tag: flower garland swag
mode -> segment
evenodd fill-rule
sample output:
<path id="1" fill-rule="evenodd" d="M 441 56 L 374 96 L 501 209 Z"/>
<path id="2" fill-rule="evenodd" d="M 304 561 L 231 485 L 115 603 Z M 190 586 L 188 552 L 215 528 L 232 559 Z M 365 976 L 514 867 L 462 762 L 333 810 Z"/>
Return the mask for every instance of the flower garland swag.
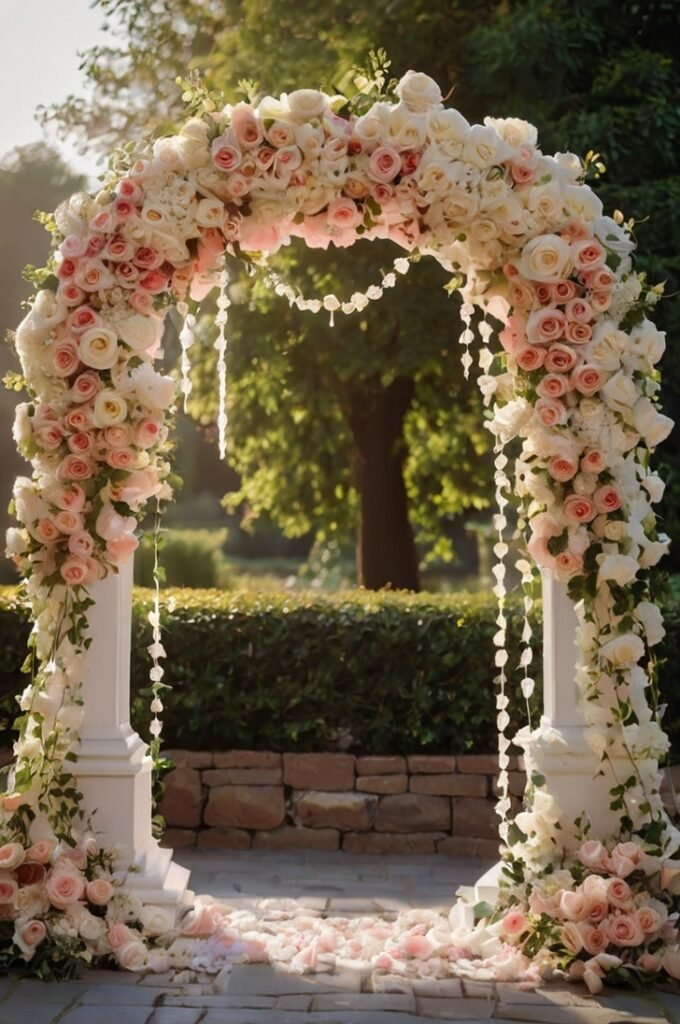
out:
<path id="1" fill-rule="evenodd" d="M 646 316 L 661 294 L 633 269 L 630 229 L 607 216 L 586 181 L 588 167 L 571 154 L 542 155 L 533 126 L 518 119 L 489 119 L 471 126 L 456 109 L 444 108 L 439 87 L 424 74 L 410 72 L 379 96 L 335 97 L 307 89 L 221 109 L 202 89 L 189 89 L 191 115 L 175 134 L 119 152 L 99 195 L 74 194 L 50 220 L 55 251 L 15 338 L 29 400 L 17 408 L 15 440 L 33 467 L 33 477 L 16 480 L 13 505 L 21 527 L 9 531 L 8 551 L 24 574 L 34 622 L 10 785 L 2 800 L 0 863 L 0 959 L 5 966 L 18 958 L 44 974 L 107 956 L 126 968 L 218 970 L 238 958 L 276 960 L 299 972 L 357 960 L 392 972 L 536 979 L 557 968 L 584 979 L 593 991 L 609 979 L 680 977 L 677 914 L 680 836 L 661 807 L 659 762 L 668 750 L 657 704 L 653 647 L 663 636 L 660 614 L 649 593 L 653 568 L 668 547 L 652 512 L 664 489 L 648 458 L 673 426 L 656 405 L 664 339 Z M 567 583 L 580 621 L 578 681 L 589 740 L 605 769 L 616 754 L 628 758 L 629 770 L 610 792 L 618 827 L 604 836 L 584 818 L 567 821 L 539 773 L 531 776 L 524 810 L 503 827 L 505 871 L 499 904 L 473 930 L 458 929 L 430 912 L 412 912 L 389 924 L 329 919 L 263 908 L 259 917 L 203 900 L 176 925 L 163 909 L 140 905 L 82 819 L 74 774 L 87 635 L 88 586 L 132 557 L 146 503 L 171 500 L 168 430 L 177 384 L 155 368 L 167 309 L 179 306 L 185 314 L 182 377 L 186 395 L 195 301 L 222 278 L 219 332 L 221 424 L 225 425 L 226 255 L 274 252 L 294 236 L 314 247 L 349 246 L 359 239 L 389 238 L 412 255 L 431 255 L 452 272 L 464 298 L 465 371 L 469 370 L 474 307 L 483 311 L 484 343 L 491 343 L 487 316 L 501 320 L 500 349 L 482 349 L 480 382 L 496 441 L 499 494 L 512 496 L 503 447 L 516 436 L 523 442 L 514 470 L 533 561 Z M 382 294 L 381 285 L 347 299 L 304 299 L 270 274 L 272 287 L 303 308 L 351 313 Z M 153 623 L 155 712 L 161 709 L 162 649 L 157 609 Z M 505 616 L 500 608 L 497 662 L 505 685 Z M 500 725 L 507 727 L 506 694 L 500 693 Z M 520 666 L 528 693 L 530 650 Z M 501 765 L 507 767 L 508 738 L 502 735 Z M 505 595 L 503 566 L 497 572 L 499 599 Z M 502 784 L 501 815 L 508 812 L 507 786 Z M 499 517 L 499 558 L 507 553 Z"/>

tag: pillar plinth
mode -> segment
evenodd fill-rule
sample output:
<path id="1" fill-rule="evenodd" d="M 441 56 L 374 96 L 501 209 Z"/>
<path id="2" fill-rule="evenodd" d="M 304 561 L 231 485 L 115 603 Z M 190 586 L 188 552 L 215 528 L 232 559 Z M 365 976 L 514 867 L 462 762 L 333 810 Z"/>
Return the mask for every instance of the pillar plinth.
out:
<path id="1" fill-rule="evenodd" d="M 146 902 L 180 906 L 186 895 L 189 872 L 172 861 L 172 850 L 160 848 L 151 831 L 152 800 L 151 791 L 152 762 L 147 747 L 130 724 L 130 668 L 133 565 L 131 560 L 120 571 L 91 586 L 90 593 L 95 603 L 87 612 L 92 642 L 87 654 L 83 693 L 85 714 L 75 771 L 87 815 L 92 815 L 92 824 L 101 844 L 122 850 L 116 866 L 122 870 L 130 868 L 125 884 Z"/>

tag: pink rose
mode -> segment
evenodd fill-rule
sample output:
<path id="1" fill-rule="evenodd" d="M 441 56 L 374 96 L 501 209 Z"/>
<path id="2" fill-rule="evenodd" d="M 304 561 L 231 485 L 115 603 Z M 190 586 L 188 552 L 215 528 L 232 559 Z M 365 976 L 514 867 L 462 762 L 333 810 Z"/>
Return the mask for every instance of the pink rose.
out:
<path id="1" fill-rule="evenodd" d="M 569 389 L 568 380 L 563 374 L 546 374 L 540 381 L 536 390 L 541 397 L 554 399 L 562 397 Z"/>
<path id="2" fill-rule="evenodd" d="M 517 350 L 514 355 L 518 365 L 525 371 L 528 372 L 539 369 L 543 365 L 545 358 L 545 349 L 535 347 L 532 345 L 526 345 Z"/>
<path id="3" fill-rule="evenodd" d="M 129 445 L 132 439 L 132 428 L 127 424 L 118 424 L 105 428 L 103 435 L 105 443 L 111 447 L 123 447 Z"/>
<path id="4" fill-rule="evenodd" d="M 607 891 L 607 898 L 611 904 L 619 908 L 626 908 L 630 905 L 631 899 L 631 891 L 628 883 L 621 879 L 617 878 L 609 880 Z"/>
<path id="5" fill-rule="evenodd" d="M 133 468 L 136 462 L 136 454 L 132 449 L 125 447 L 111 449 L 106 455 L 106 463 L 113 469 L 128 471 Z"/>
<path id="6" fill-rule="evenodd" d="M 116 565 L 125 564 L 139 545 L 138 539 L 132 534 L 126 534 L 115 539 L 107 541 L 106 546 L 106 554 L 109 561 Z"/>
<path id="7" fill-rule="evenodd" d="M 50 491 L 48 495 L 49 500 L 60 509 L 79 512 L 84 508 L 85 502 L 85 494 L 81 486 L 73 482 L 70 487 L 66 488 L 58 487 Z"/>
<path id="8" fill-rule="evenodd" d="M 375 181 L 383 183 L 389 183 L 401 172 L 401 156 L 393 147 L 387 146 L 379 146 L 373 152 L 370 157 L 367 172 L 369 176 Z"/>
<path id="9" fill-rule="evenodd" d="M 533 344 L 546 344 L 557 340 L 563 337 L 567 322 L 564 314 L 559 309 L 549 307 L 533 311 L 529 314 L 526 331 L 529 342 Z"/>
<path id="10" fill-rule="evenodd" d="M 583 921 L 587 917 L 588 907 L 586 898 L 582 892 L 576 891 L 564 890 L 560 897 L 559 910 L 563 917 L 572 921 Z"/>
<path id="11" fill-rule="evenodd" d="M 86 402 L 91 401 L 102 387 L 102 381 L 98 374 L 91 370 L 80 373 L 73 383 L 70 394 L 75 402 Z"/>
<path id="12" fill-rule="evenodd" d="M 412 933 L 405 936 L 401 943 L 401 948 L 404 954 L 411 957 L 419 959 L 428 959 L 433 953 L 434 948 L 432 943 L 425 935 L 418 933 Z"/>
<path id="13" fill-rule="evenodd" d="M 513 314 L 509 317 L 506 325 L 499 335 L 499 339 L 505 351 L 512 355 L 525 343 L 525 338 L 526 318 L 522 315 Z"/>
<path id="14" fill-rule="evenodd" d="M 593 898 L 589 898 L 588 903 L 588 914 L 587 921 L 593 924 L 598 924 L 605 919 L 608 913 L 609 909 L 608 901 L 605 899 Z"/>
<path id="15" fill-rule="evenodd" d="M 642 931 L 645 935 L 650 935 L 658 931 L 664 923 L 665 919 L 662 919 L 659 913 L 651 907 L 643 906 L 637 910 L 636 917 Z"/>
<path id="16" fill-rule="evenodd" d="M 0 904 L 6 904 L 13 903 L 16 894 L 18 890 L 18 886 L 16 880 L 11 877 L 0 877 Z"/>
<path id="17" fill-rule="evenodd" d="M 141 272 L 131 263 L 127 262 L 120 262 L 116 268 L 115 273 L 116 278 L 119 284 L 126 288 L 134 288 Z"/>
<path id="18" fill-rule="evenodd" d="M 574 297 L 568 301 L 565 308 L 565 312 L 568 320 L 577 322 L 583 324 L 587 324 L 591 322 L 593 318 L 593 311 L 586 299 Z"/>
<path id="19" fill-rule="evenodd" d="M 234 108 L 231 115 L 231 133 L 238 144 L 243 148 L 252 149 L 260 145 L 263 140 L 264 134 L 262 125 L 254 115 L 250 107 L 245 104 L 237 104 Z"/>
<path id="20" fill-rule="evenodd" d="M 46 895 L 52 904 L 59 909 L 64 909 L 82 899 L 85 889 L 85 881 L 79 874 L 63 871 L 55 871 L 47 880 L 45 886 Z"/>
<path id="21" fill-rule="evenodd" d="M 53 519 L 47 517 L 40 519 L 35 527 L 32 531 L 36 539 L 44 544 L 54 543 L 59 538 L 60 532 Z"/>
<path id="22" fill-rule="evenodd" d="M 17 921 L 15 928 L 14 941 L 24 952 L 31 951 L 45 940 L 47 932 L 44 922 L 34 919 L 30 919 L 22 922 Z"/>
<path id="23" fill-rule="evenodd" d="M 34 437 L 39 446 L 48 451 L 56 451 L 60 446 L 64 436 L 62 428 L 57 423 L 49 423 L 34 430 Z"/>
<path id="24" fill-rule="evenodd" d="M 572 379 L 574 388 L 586 397 L 595 394 L 602 387 L 606 380 L 606 375 L 602 370 L 595 366 L 589 364 L 585 364 L 575 370 Z"/>
<path id="25" fill-rule="evenodd" d="M 544 365 L 549 372 L 562 373 L 570 372 L 575 366 L 577 361 L 577 357 L 574 351 L 566 346 L 559 344 L 555 344 L 550 347 L 547 353 Z"/>
<path id="26" fill-rule="evenodd" d="M 152 295 L 159 294 L 167 290 L 169 283 L 169 278 L 161 269 L 155 269 L 147 272 L 139 279 L 139 286 Z"/>
<path id="27" fill-rule="evenodd" d="M 538 282 L 534 284 L 535 293 L 538 300 L 541 305 L 546 305 L 551 302 L 552 296 L 551 286 L 544 282 Z"/>
<path id="28" fill-rule="evenodd" d="M 134 249 L 132 243 L 119 236 L 115 236 L 107 241 L 103 251 L 104 257 L 116 262 L 130 261 L 133 255 Z"/>
<path id="29" fill-rule="evenodd" d="M 115 953 L 116 959 L 123 969 L 135 972 L 143 970 L 148 966 L 149 954 L 144 944 L 141 940 L 133 940 L 118 948 Z"/>
<path id="30" fill-rule="evenodd" d="M 565 332 L 565 337 L 568 342 L 578 345 L 585 345 L 592 337 L 592 329 L 589 325 L 576 322 L 568 322 Z"/>
<path id="31" fill-rule="evenodd" d="M 362 220 L 362 214 L 352 199 L 348 198 L 338 198 L 330 203 L 326 214 L 329 227 L 343 229 L 352 229 L 358 226 Z"/>
<path id="32" fill-rule="evenodd" d="M 75 284 L 60 282 L 58 289 L 58 293 L 63 299 L 68 306 L 76 306 L 81 304 L 85 297 L 85 292 Z"/>
<path id="33" fill-rule="evenodd" d="M 67 280 L 74 276 L 77 266 L 77 260 L 69 258 L 63 258 L 57 269 L 57 276 L 62 280 Z"/>
<path id="34" fill-rule="evenodd" d="M 505 935 L 517 937 L 529 929 L 529 925 L 525 916 L 520 910 L 511 910 L 505 914 L 501 922 L 502 929 Z"/>
<path id="35" fill-rule="evenodd" d="M 555 562 L 554 556 L 550 552 L 548 546 L 548 537 L 537 534 L 532 534 L 527 544 L 527 549 L 530 556 L 535 563 L 544 568 L 554 568 Z"/>
<path id="36" fill-rule="evenodd" d="M 128 220 L 136 213 L 136 208 L 135 203 L 125 196 L 119 196 L 114 202 L 112 206 L 112 215 L 115 220 L 119 224 Z"/>
<path id="37" fill-rule="evenodd" d="M 128 303 L 136 312 L 144 314 L 151 314 L 154 310 L 152 297 L 149 293 L 141 291 L 134 291 L 128 298 Z"/>
<path id="38" fill-rule="evenodd" d="M 150 418 L 146 418 L 139 421 L 136 426 L 134 439 L 136 444 L 141 448 L 148 449 L 158 442 L 160 438 L 162 424 L 158 421 Z"/>
<path id="39" fill-rule="evenodd" d="M 661 969 L 661 959 L 657 955 L 646 952 L 637 958 L 636 966 L 642 970 L 654 973 Z"/>
<path id="40" fill-rule="evenodd" d="M 75 344 L 70 341 L 65 341 L 57 345 L 54 350 L 53 356 L 55 372 L 58 377 L 65 377 L 69 376 L 77 370 L 80 364 L 78 350 Z"/>
<path id="41" fill-rule="evenodd" d="M 571 494 L 564 501 L 562 507 L 565 517 L 572 522 L 579 523 L 584 523 L 592 521 L 596 514 L 595 507 L 593 503 L 588 497 L 576 494 Z"/>
<path id="42" fill-rule="evenodd" d="M 150 246 L 140 246 L 135 251 L 132 258 L 133 264 L 140 269 L 145 270 L 150 270 L 158 268 L 163 261 L 162 255 L 154 248 Z"/>
<path id="43" fill-rule="evenodd" d="M 611 304 L 612 299 L 611 292 L 599 291 L 594 291 L 590 293 L 589 298 L 590 303 L 593 309 L 597 313 L 605 312 Z"/>
<path id="44" fill-rule="evenodd" d="M 71 452 L 78 455 L 85 455 L 92 452 L 94 445 L 94 440 L 91 434 L 81 431 L 70 436 L 67 440 L 67 444 Z"/>
<path id="45" fill-rule="evenodd" d="M 573 478 L 576 474 L 578 466 L 575 462 L 563 456 L 553 456 L 548 463 L 548 472 L 554 479 L 560 482 L 565 482 Z"/>
<path id="46" fill-rule="evenodd" d="M 584 284 L 593 291 L 608 291 L 613 287 L 614 281 L 614 277 L 611 271 L 605 267 L 601 267 L 581 274 Z"/>
<path id="47" fill-rule="evenodd" d="M 583 559 L 568 549 L 556 555 L 554 565 L 561 579 L 570 578 L 575 575 L 582 573 L 583 569 Z"/>
<path id="48" fill-rule="evenodd" d="M 61 533 L 68 535 L 76 533 L 82 530 L 83 526 L 83 522 L 82 517 L 79 513 L 68 510 L 61 510 L 54 515 L 54 522 Z"/>
<path id="49" fill-rule="evenodd" d="M 56 846 L 56 840 L 42 840 L 35 843 L 26 850 L 26 859 L 43 865 L 49 862 Z"/>
<path id="50" fill-rule="evenodd" d="M 88 458 L 69 453 L 61 462 L 57 468 L 56 474 L 58 481 L 73 480 L 83 480 L 88 479 L 92 476 L 94 469 L 92 461 Z"/>
<path id="51" fill-rule="evenodd" d="M 552 302 L 563 303 L 567 302 L 575 296 L 576 292 L 576 286 L 571 280 L 560 280 L 550 285 L 551 295 Z"/>
<path id="52" fill-rule="evenodd" d="M 158 490 L 158 484 L 152 471 L 136 470 L 128 475 L 125 481 L 115 488 L 115 500 L 119 500 L 124 502 L 134 509 L 138 508 L 145 501 Z"/>
<path id="53" fill-rule="evenodd" d="M 88 532 L 83 531 L 70 534 L 68 541 L 68 547 L 69 553 L 78 559 L 87 560 L 92 554 L 94 547 L 94 541 L 92 537 Z"/>
<path id="54" fill-rule="evenodd" d="M 535 409 L 536 414 L 544 425 L 549 427 L 564 424 L 567 418 L 567 411 L 565 406 L 561 401 L 548 398 L 541 398 L 536 402 Z"/>
<path id="55" fill-rule="evenodd" d="M 582 457 L 580 465 L 583 472 L 598 474 L 605 468 L 605 461 L 603 455 L 599 450 L 594 449 L 586 452 Z"/>
<path id="56" fill-rule="evenodd" d="M 587 953 L 592 956 L 605 952 L 609 943 L 609 939 L 607 934 L 603 929 L 596 927 L 590 927 L 584 923 L 581 926 L 584 948 Z"/>
<path id="57" fill-rule="evenodd" d="M 620 495 L 616 488 L 607 485 L 596 490 L 593 496 L 594 505 L 598 512 L 603 513 L 613 512 L 621 508 L 622 500 Z"/>
<path id="58" fill-rule="evenodd" d="M 84 559 L 72 556 L 64 561 L 60 568 L 60 573 L 63 580 L 68 584 L 74 586 L 82 585 L 88 582 L 90 577 L 89 565 Z"/>
<path id="59" fill-rule="evenodd" d="M 603 246 L 598 242 L 593 239 L 584 239 L 579 241 L 575 241 L 571 246 L 571 255 L 574 265 L 577 270 L 582 270 L 591 271 L 604 265 L 606 255 Z"/>
<path id="60" fill-rule="evenodd" d="M 604 928 L 609 936 L 610 940 L 614 945 L 626 947 L 630 947 L 640 945 L 643 940 L 643 934 L 639 923 L 635 917 L 631 917 L 624 913 L 608 917 L 604 924 Z"/>
<path id="61" fill-rule="evenodd" d="M 75 407 L 68 412 L 64 418 L 64 424 L 67 429 L 76 432 L 81 432 L 89 430 L 92 425 L 92 418 L 89 410 L 83 407 Z"/>
<path id="62" fill-rule="evenodd" d="M 114 890 L 113 886 L 109 880 L 102 878 L 98 878 L 88 883 L 86 889 L 86 896 L 88 901 L 97 906 L 104 906 L 109 903 L 113 895 Z"/>
<path id="63" fill-rule="evenodd" d="M 510 286 L 510 303 L 513 308 L 523 310 L 530 310 L 535 307 L 537 300 L 537 296 L 532 286 L 527 282 L 521 280 L 517 281 L 513 281 Z"/>

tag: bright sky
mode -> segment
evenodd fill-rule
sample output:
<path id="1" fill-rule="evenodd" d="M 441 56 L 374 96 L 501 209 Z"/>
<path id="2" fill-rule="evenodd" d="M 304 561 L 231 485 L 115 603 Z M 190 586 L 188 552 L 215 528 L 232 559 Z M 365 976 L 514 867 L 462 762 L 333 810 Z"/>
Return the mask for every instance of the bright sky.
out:
<path id="1" fill-rule="evenodd" d="M 23 145 L 44 138 L 41 127 L 33 117 L 39 103 L 48 106 L 72 94 L 84 93 L 84 76 L 78 69 L 78 52 L 111 38 L 99 30 L 103 19 L 100 9 L 92 7 L 91 0 L 0 0 L 2 27 L 0 40 L 0 156 L 18 145 Z M 78 157 L 72 148 L 60 146 L 67 160 L 83 172 L 96 173 L 94 158 Z"/>

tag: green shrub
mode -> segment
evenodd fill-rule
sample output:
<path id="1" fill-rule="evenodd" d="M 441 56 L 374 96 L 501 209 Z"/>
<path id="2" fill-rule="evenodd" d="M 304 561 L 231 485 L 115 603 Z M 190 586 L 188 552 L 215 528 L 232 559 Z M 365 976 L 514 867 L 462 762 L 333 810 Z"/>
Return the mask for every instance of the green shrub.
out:
<path id="1" fill-rule="evenodd" d="M 227 538 L 227 529 L 171 529 L 162 531 L 160 542 L 160 564 L 162 568 L 163 586 L 208 588 L 217 586 L 224 579 L 223 548 Z M 135 581 L 139 586 L 153 587 L 153 564 L 154 560 L 153 537 L 148 534 L 143 537 L 135 557 Z"/>
<path id="2" fill-rule="evenodd" d="M 174 688 L 165 694 L 164 734 L 167 745 L 200 749 L 253 748 L 287 750 L 332 750 L 346 745 L 360 753 L 445 753 L 494 751 L 496 740 L 493 657 L 495 606 L 491 595 L 448 595 L 354 592 L 332 595 L 313 592 L 250 594 L 227 594 L 215 591 L 167 590 L 164 595 L 164 644 L 167 650 L 166 679 Z M 13 716 L 16 706 L 12 696 L 25 686 L 19 668 L 24 656 L 29 624 L 12 588 L 0 589 L 0 664 L 2 671 L 0 710 Z M 148 662 L 150 591 L 136 590 L 133 609 L 132 722 L 144 737 L 148 718 Z M 670 660 L 662 666 L 662 690 L 669 707 L 665 719 L 673 740 L 680 740 L 680 701 L 675 684 L 674 667 Z M 680 638 L 680 600 L 668 599 L 666 655 L 677 651 Z M 510 710 L 514 727 L 525 724 L 523 701 L 513 692 Z M 511 606 L 509 616 L 512 635 L 519 634 L 519 612 Z M 510 665 L 517 664 L 517 649 L 511 644 Z M 537 723 L 539 710 L 536 700 L 531 719 Z"/>

